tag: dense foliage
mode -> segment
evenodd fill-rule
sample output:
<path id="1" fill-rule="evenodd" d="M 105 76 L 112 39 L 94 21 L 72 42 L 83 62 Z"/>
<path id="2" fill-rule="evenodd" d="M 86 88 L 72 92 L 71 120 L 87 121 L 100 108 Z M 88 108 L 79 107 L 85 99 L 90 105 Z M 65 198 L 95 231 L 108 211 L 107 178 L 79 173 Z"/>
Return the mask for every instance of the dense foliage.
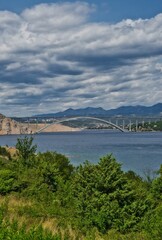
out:
<path id="1" fill-rule="evenodd" d="M 64 155 L 54 152 L 36 153 L 36 145 L 33 144 L 33 137 L 22 139 L 18 139 L 16 146 L 18 154 L 16 158 L 12 158 L 7 152 L 1 150 L 0 165 L 0 201 L 1 205 L 0 210 L 0 239 L 86 239 L 101 239 L 119 239 L 162 239 L 162 165 L 154 180 L 148 181 L 142 178 L 132 171 L 123 172 L 120 165 L 111 154 L 101 158 L 97 164 L 93 164 L 87 161 L 78 167 L 74 167 Z M 57 227 L 54 232 L 54 227 L 50 227 L 53 221 Z M 22 221 L 23 216 L 26 220 Z"/>

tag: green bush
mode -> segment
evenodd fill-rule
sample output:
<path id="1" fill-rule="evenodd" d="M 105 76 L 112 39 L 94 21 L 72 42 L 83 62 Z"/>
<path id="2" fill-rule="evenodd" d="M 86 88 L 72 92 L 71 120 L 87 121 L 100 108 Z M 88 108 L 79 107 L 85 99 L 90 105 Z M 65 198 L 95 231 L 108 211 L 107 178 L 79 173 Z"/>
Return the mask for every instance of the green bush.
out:
<path id="1" fill-rule="evenodd" d="M 9 193 L 15 189 L 14 183 L 15 183 L 16 176 L 14 172 L 8 169 L 4 169 L 0 170 L 0 193 L 1 195 L 5 195 Z"/>
<path id="2" fill-rule="evenodd" d="M 87 236 L 87 239 L 94 239 L 97 233 L 105 239 L 142 239 L 150 240 L 155 239 L 160 240 L 162 225 L 162 209 L 161 205 L 162 197 L 162 166 L 160 169 L 156 178 L 149 182 L 149 186 L 142 178 L 132 171 L 123 172 L 120 165 L 111 154 L 101 158 L 97 164 L 93 164 L 87 161 L 78 167 L 74 167 L 66 156 L 55 152 L 36 153 L 36 145 L 33 145 L 33 138 L 26 137 L 23 139 L 19 139 L 16 145 L 19 152 L 17 159 L 12 159 L 9 162 L 5 157 L 0 164 L 0 195 L 10 196 L 14 194 L 17 198 L 24 198 L 31 203 L 28 205 L 17 206 L 15 211 L 18 217 L 32 218 L 40 220 L 55 217 L 62 228 L 66 228 L 69 224 L 76 228 Z M 54 236 L 42 229 L 42 227 L 34 227 L 27 231 L 25 227 L 21 227 L 15 222 L 11 223 L 4 219 L 4 215 L 0 213 L 0 239 L 10 239 L 12 235 L 15 237 L 11 239 L 60 239 L 60 235 Z M 4 207 L 3 213 L 6 211 Z"/>
<path id="3" fill-rule="evenodd" d="M 162 238 L 162 203 L 160 203 L 160 205 L 155 209 L 151 209 L 153 210 L 148 211 L 144 219 L 142 227 L 144 229 L 147 234 L 149 240 L 155 239 L 157 240 L 161 240 Z"/>
<path id="4" fill-rule="evenodd" d="M 11 155 L 10 154 L 6 149 L 5 147 L 1 147 L 0 145 L 0 155 L 8 158 L 9 159 L 11 159 Z"/>

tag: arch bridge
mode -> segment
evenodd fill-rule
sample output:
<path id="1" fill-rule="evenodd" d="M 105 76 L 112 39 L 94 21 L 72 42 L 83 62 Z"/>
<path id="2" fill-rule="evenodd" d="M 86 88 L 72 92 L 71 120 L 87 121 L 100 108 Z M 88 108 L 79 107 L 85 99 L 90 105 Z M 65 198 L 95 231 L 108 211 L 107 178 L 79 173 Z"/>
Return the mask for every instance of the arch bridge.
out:
<path id="1" fill-rule="evenodd" d="M 122 132 L 126 132 L 127 131 L 117 125 L 113 123 L 106 120 L 94 117 L 70 117 L 72 118 L 67 118 L 62 120 L 58 120 L 58 121 L 52 123 L 45 126 L 33 133 L 33 134 L 37 134 L 42 132 L 44 130 L 53 125 L 62 123 L 75 120 L 83 119 L 87 119 L 99 121 L 103 123 L 105 123 L 117 129 Z"/>

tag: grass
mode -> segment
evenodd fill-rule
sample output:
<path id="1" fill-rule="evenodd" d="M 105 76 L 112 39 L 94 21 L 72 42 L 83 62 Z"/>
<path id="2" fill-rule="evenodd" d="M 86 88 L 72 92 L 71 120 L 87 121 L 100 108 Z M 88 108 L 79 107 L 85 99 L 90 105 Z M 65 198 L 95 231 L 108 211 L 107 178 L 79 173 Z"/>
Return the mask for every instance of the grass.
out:
<path id="1" fill-rule="evenodd" d="M 29 233 L 33 227 L 36 229 L 41 226 L 43 230 L 49 232 L 54 236 L 58 235 L 61 240 L 71 239 L 69 240 L 80 240 L 84 239 L 84 238 L 80 232 L 72 228 L 72 226 L 68 224 L 66 225 L 63 223 L 58 220 L 60 219 L 53 218 L 46 216 L 39 216 L 39 210 L 34 206 L 36 206 L 35 202 L 30 201 L 23 198 L 19 198 L 15 196 L 9 195 L 11 196 L 4 197 L 0 196 L 0 204 L 2 211 L 3 209 L 4 217 L 3 222 L 10 222 L 8 223 L 12 224 L 15 222 L 19 223 L 18 224 L 18 228 L 20 229 L 24 226 Z"/>

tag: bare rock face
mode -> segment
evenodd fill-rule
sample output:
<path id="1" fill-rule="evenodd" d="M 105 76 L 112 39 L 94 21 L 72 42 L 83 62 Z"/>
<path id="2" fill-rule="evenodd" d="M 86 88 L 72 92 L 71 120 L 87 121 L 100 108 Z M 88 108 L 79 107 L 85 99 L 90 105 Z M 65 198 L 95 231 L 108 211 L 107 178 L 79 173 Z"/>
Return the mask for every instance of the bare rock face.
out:
<path id="1" fill-rule="evenodd" d="M 42 132 L 61 132 L 78 131 L 79 129 L 66 126 L 59 124 L 50 125 L 42 124 L 22 123 L 16 121 L 10 118 L 3 116 L 5 115 L 0 114 L 0 135 L 20 134 L 32 134 L 38 131 L 43 128 Z M 44 127 L 48 125 L 48 128 L 44 128 Z"/>
<path id="2" fill-rule="evenodd" d="M 0 135 L 13 134 L 29 134 L 31 131 L 29 127 L 27 126 L 25 126 L 20 123 L 16 121 L 6 117 L 1 114 L 0 115 Z"/>

